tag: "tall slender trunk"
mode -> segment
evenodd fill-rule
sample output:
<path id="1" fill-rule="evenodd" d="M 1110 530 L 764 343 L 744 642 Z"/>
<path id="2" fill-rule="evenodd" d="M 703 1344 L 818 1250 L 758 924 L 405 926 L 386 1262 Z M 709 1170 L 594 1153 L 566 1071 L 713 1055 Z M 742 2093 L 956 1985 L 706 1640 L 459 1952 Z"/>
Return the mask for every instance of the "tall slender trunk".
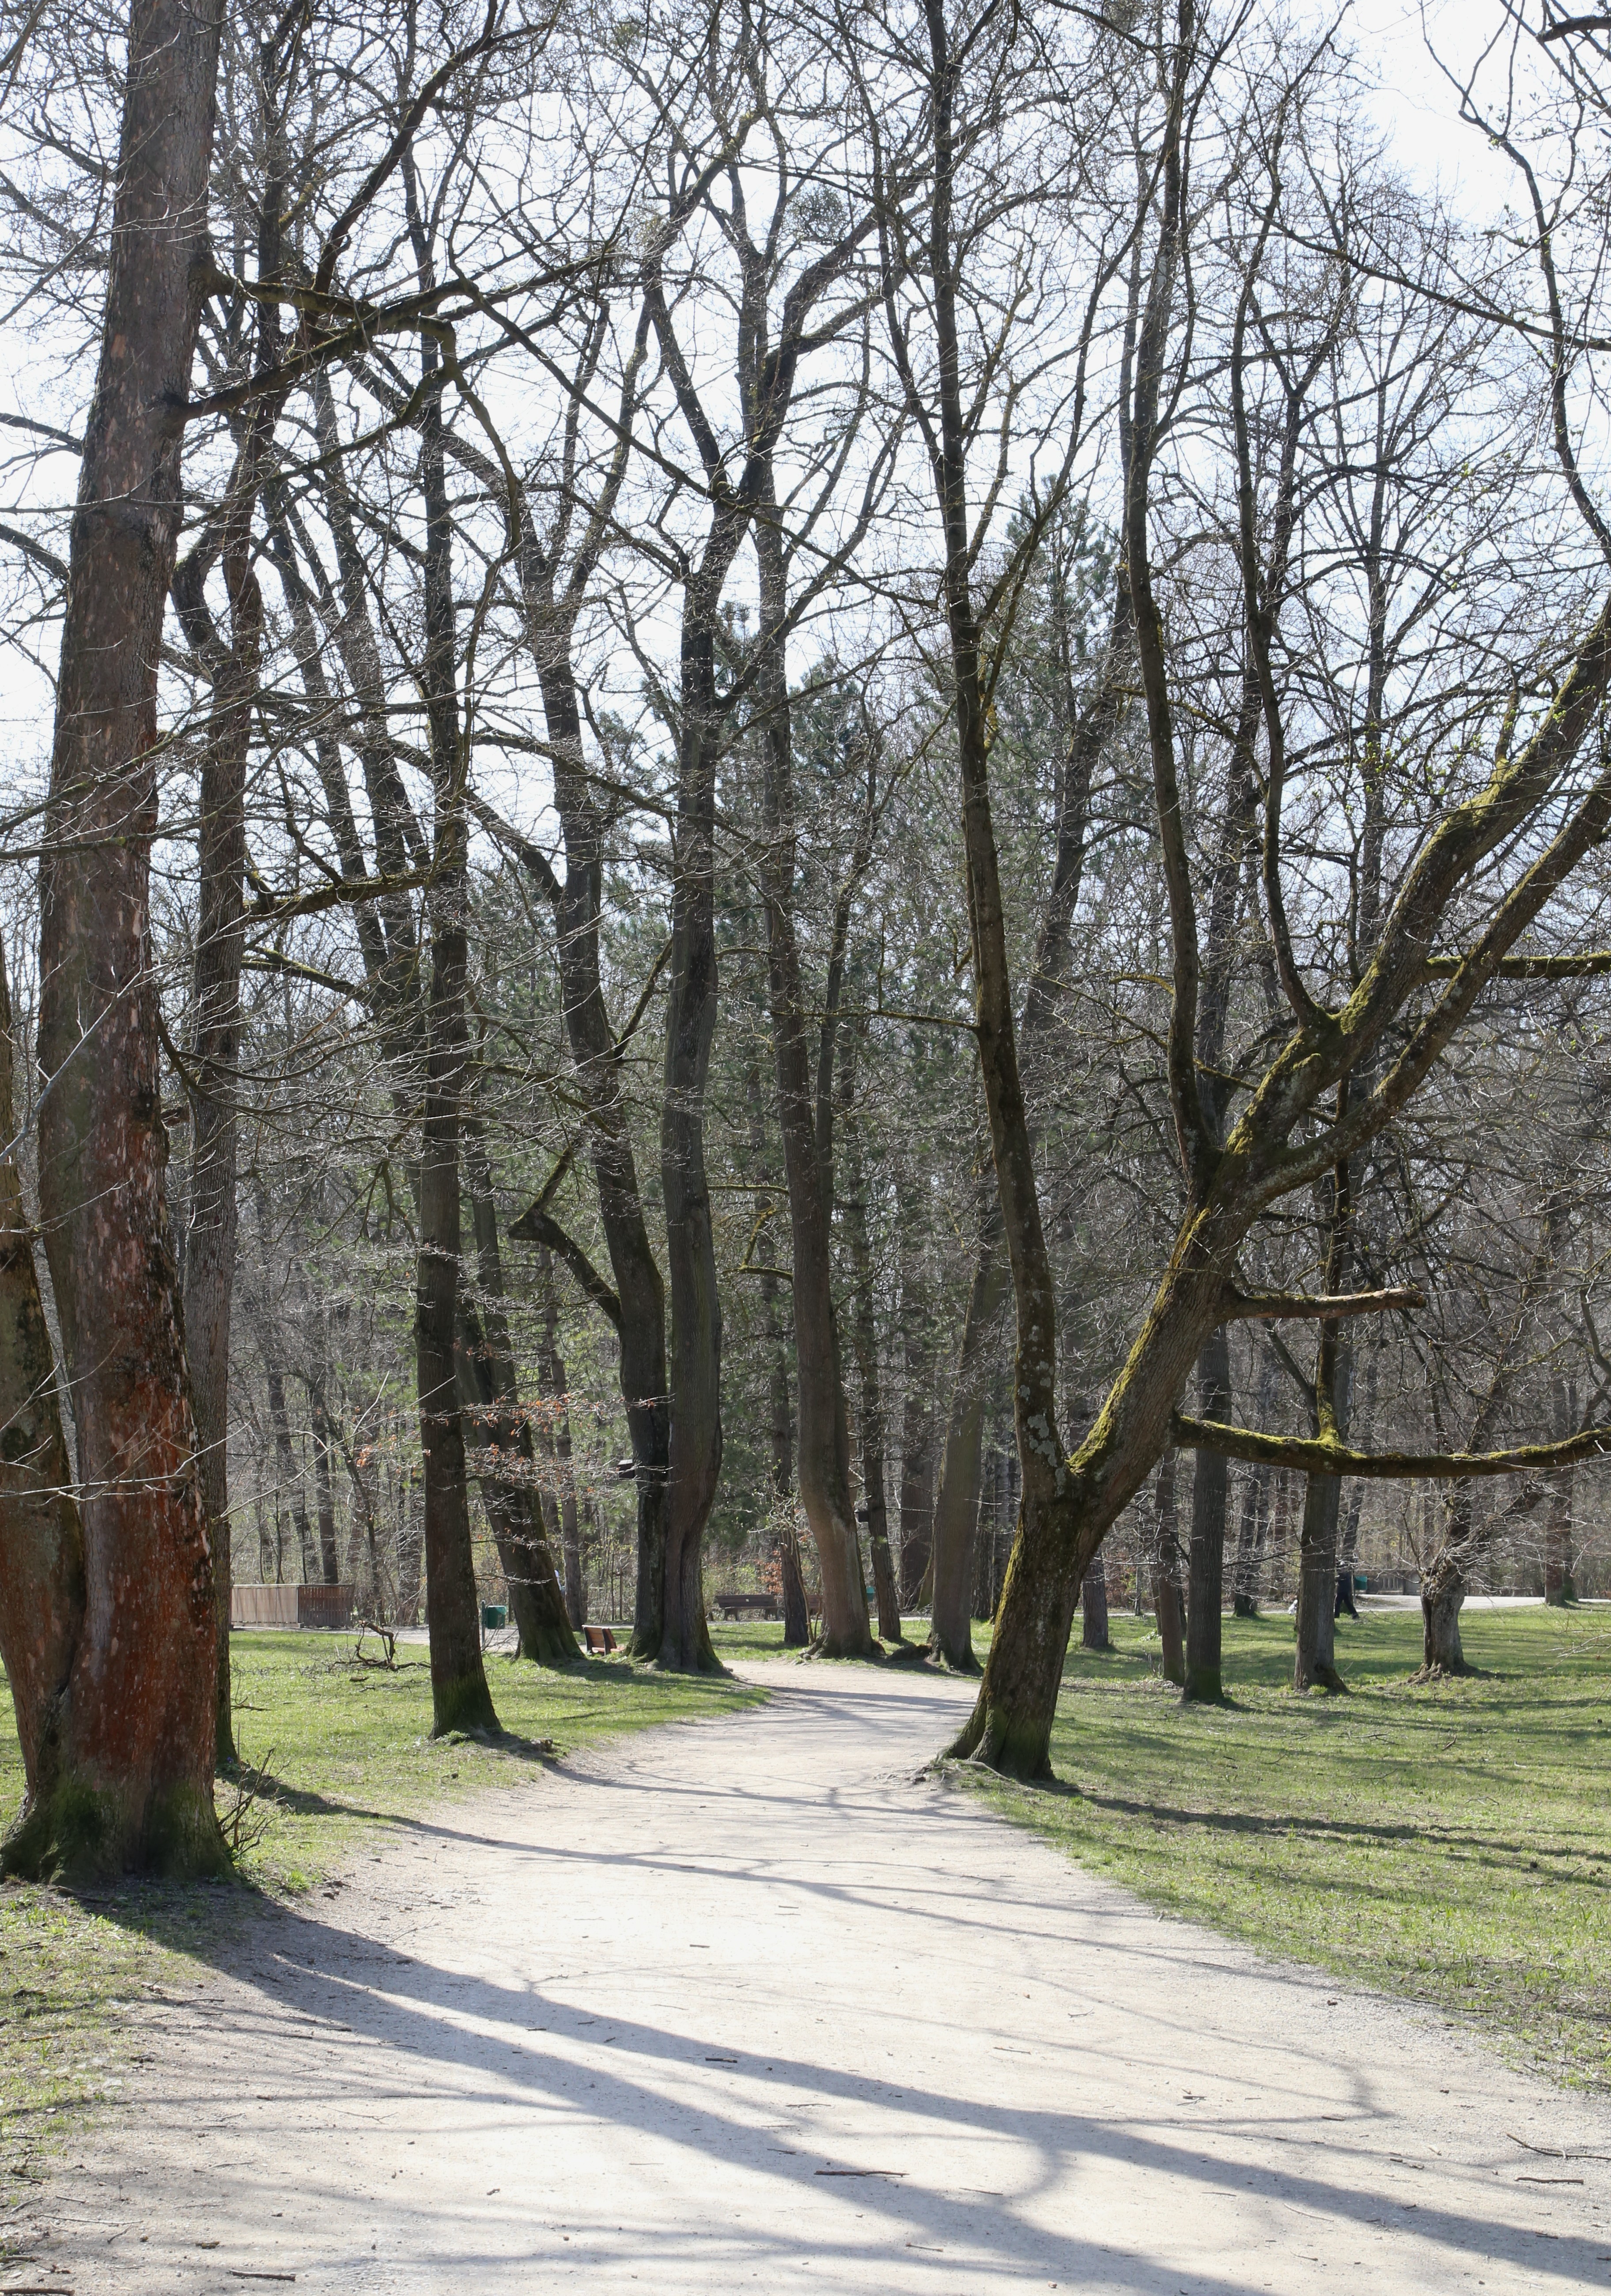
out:
<path id="1" fill-rule="evenodd" d="M 1336 1664 L 1335 1627 L 1341 1486 L 1337 1477 L 1307 1476 L 1300 1541 L 1300 1578 L 1296 1625 L 1294 1687 L 1301 1692 L 1318 1686 L 1336 1691 L 1345 1687 Z M 1338 1323 L 1320 1325 L 1315 1374 L 1315 1427 L 1318 1434 L 1345 1442 L 1349 1431 L 1352 1350 Z M 1353 1207 L 1346 1163 L 1334 1176 L 1325 1281 L 1328 1293 L 1344 1290 L 1353 1261 L 1352 1234 Z"/>
<path id="2" fill-rule="evenodd" d="M 925 1238 L 909 1174 L 898 1166 L 898 1213 L 900 1240 L 900 1324 L 903 1379 L 900 1503 L 901 1604 L 909 1612 L 925 1601 L 925 1586 L 932 1561 L 934 1496 L 933 1351 L 931 1302 L 923 1255 Z"/>
<path id="3" fill-rule="evenodd" d="M 1549 1478 L 1544 1554 L 1544 1592 L 1546 1603 L 1558 1607 L 1574 1603 L 1578 1598 L 1573 1570 L 1573 1523 L 1574 1472 L 1568 1468 Z M 1551 1378 L 1552 1431 L 1557 1439 L 1565 1439 L 1574 1431 L 1578 1419 L 1575 1383 L 1558 1370 Z"/>
<path id="4" fill-rule="evenodd" d="M 851 1487 L 850 1431 L 838 1325 L 833 1298 L 831 1245 L 832 1163 L 822 1136 L 831 1109 L 832 1039 L 824 1047 L 827 1097 L 814 1078 L 793 908 L 796 851 L 791 725 L 785 649 L 787 609 L 782 537 L 769 497 L 754 529 L 761 605 L 756 701 L 760 712 L 764 836 L 760 873 L 767 917 L 769 985 L 777 1091 L 777 1110 L 791 1215 L 793 1318 L 799 1411 L 797 1459 L 801 1496 L 818 1556 L 823 1608 L 821 1646 L 828 1656 L 866 1656 L 873 1648 Z"/>
<path id="5" fill-rule="evenodd" d="M 867 1214 L 867 1172 L 860 1130 L 862 1118 L 855 1104 L 859 1030 L 852 1029 L 847 1037 L 841 1087 L 846 1134 L 846 1185 L 842 1202 L 854 1292 L 851 1332 L 859 1382 L 859 1430 L 861 1477 L 881 1639 L 898 1644 L 902 1639 L 900 1598 L 888 1535 L 885 1462 L 885 1421 L 879 1358 L 874 1270 Z"/>
<path id="6" fill-rule="evenodd" d="M 555 1557 L 535 1485 L 534 1451 L 530 1424 L 521 1407 L 518 1379 L 505 1305 L 506 1298 L 490 1168 L 481 1120 L 475 1110 L 466 1107 L 462 1119 L 463 1164 L 476 1250 L 479 1306 L 460 1302 L 461 1385 L 472 1400 L 469 1432 L 473 1453 L 521 1461 L 528 1472 L 510 1479 L 480 1466 L 481 1486 L 517 1627 L 520 1655 L 539 1664 L 563 1667 L 577 1663 L 580 1654 L 556 1571 Z M 544 1275 L 547 1304 L 553 1313 L 552 1263 Z M 542 1354 L 539 1349 L 539 1388 L 544 1384 Z"/>
<path id="7" fill-rule="evenodd" d="M 778 1531 L 774 1544 L 782 1601 L 785 1648 L 804 1648 L 810 1640 L 810 1623 L 794 1515 L 793 1431 L 788 1358 L 778 1277 L 769 1268 L 759 1277 L 765 1345 L 770 1366 L 768 1388 L 769 1425 L 772 1486 Z M 760 1058 L 753 1054 L 746 1066 L 746 1095 L 749 1111 L 750 1151 L 759 1183 L 754 1234 L 758 1236 L 776 1209 L 774 1186 L 769 1166 Z"/>
<path id="8" fill-rule="evenodd" d="M 35 1810 L 50 1808 L 61 1771 L 68 1693 L 86 1602 L 86 1568 L 83 1535 L 62 1417 L 58 1381 L 33 1254 L 35 1240 L 24 1201 L 20 1151 L 14 1145 L 0 1163 L 0 1516 L 4 1525 L 4 1565 L 0 1570 L 0 1646 L 14 1702 L 25 1777 L 24 1832 Z M 13 1143 L 18 1130 L 12 1084 L 16 1050 L 4 954 L 0 947 L 0 1131 Z"/>
<path id="9" fill-rule="evenodd" d="M 76 1430 L 86 1587 L 85 1608 L 52 1626 L 74 1653 L 59 1698 L 51 1781 L 30 1801 L 4 1855 L 14 1870 L 215 1870 L 226 1861 L 211 1799 L 217 1734 L 218 1629 L 211 1551 L 194 1464 L 197 1444 L 166 1210 L 156 983 L 150 947 L 150 858 L 158 811 L 155 765 L 157 673 L 180 512 L 180 447 L 207 263 L 207 203 L 221 17 L 215 1 L 133 0 L 101 349 L 72 527 L 40 895 L 40 1204 Z M 45 1578 L 22 1599 L 56 1603 L 66 1588 Z M 13 1582 L 35 1560 L 21 1549 L 0 1560 Z"/>
<path id="10" fill-rule="evenodd" d="M 539 1391 L 546 1397 L 554 1414 L 553 1443 L 559 1487 L 557 1516 L 563 1573 L 565 1607 L 572 1630 L 579 1630 L 585 1620 L 586 1599 L 581 1564 L 578 1500 L 572 1461 L 572 1446 L 568 1400 L 568 1373 L 558 1345 L 558 1300 L 552 1254 L 545 1249 L 538 1255 L 538 1271 L 542 1316 L 538 1351 Z"/>
<path id="11" fill-rule="evenodd" d="M 323 1583 L 331 1587 L 340 1582 L 340 1570 L 335 1519 L 332 1455 L 334 1441 L 322 1374 L 310 1388 L 309 1425 L 313 1441 L 320 1571 Z"/>
<path id="12" fill-rule="evenodd" d="M 984 1416 L 997 1364 L 997 1345 L 1011 1282 L 994 1190 L 983 1195 L 981 1210 L 981 1239 L 964 1320 L 958 1368 L 951 1391 L 933 1524 L 930 1652 L 942 1663 L 958 1671 L 976 1672 L 971 1630 L 974 1549 L 981 1498 Z"/>
<path id="13" fill-rule="evenodd" d="M 1097 1554 L 1089 1565 L 1081 1584 L 1082 1648 L 1098 1652 L 1106 1652 L 1112 1649 L 1106 1570 L 1101 1555 Z"/>
<path id="14" fill-rule="evenodd" d="M 1199 1450 L 1195 1462 L 1189 1551 L 1185 1688 L 1188 1698 L 1212 1701 L 1222 1697 L 1221 1629 L 1228 1464 L 1224 1456 Z M 1230 1416 L 1229 1331 L 1221 1324 L 1211 1332 L 1199 1357 L 1197 1370 L 1199 1415 L 1221 1423 Z"/>
<path id="15" fill-rule="evenodd" d="M 456 1346 L 461 1256 L 460 1141 L 467 1080 L 467 833 L 464 791 L 466 767 L 459 727 L 450 519 L 445 483 L 440 380 L 424 403 L 421 422 L 421 468 L 425 512 L 423 660 L 421 683 L 428 726 L 435 812 L 432 882 L 428 900 L 432 956 L 419 1195 L 415 1351 L 424 1475 L 424 1546 L 434 1734 L 498 1727 L 482 1660 Z M 405 157 L 404 176 L 421 285 L 429 287 L 432 273 L 410 162 Z M 421 333 L 422 370 L 427 384 L 441 373 L 436 341 Z"/>
<path id="16" fill-rule="evenodd" d="M 1186 1682 L 1185 1620 L 1180 1584 L 1180 1560 L 1177 1521 L 1177 1454 L 1172 1447 L 1164 1449 L 1156 1476 L 1153 1562 L 1155 1613 L 1160 1639 L 1164 1679 L 1183 1689 Z"/>
<path id="17" fill-rule="evenodd" d="M 1470 1482 L 1455 1480 L 1445 1488 L 1437 1540 L 1419 1575 L 1423 1624 L 1423 1661 L 1412 1679 L 1431 1680 L 1468 1674 L 1459 1625 L 1469 1574 L 1488 1543 L 1475 1524 Z M 1477 1451 L 1490 1444 L 1510 1392 L 1513 1372 L 1540 1295 L 1558 1259 L 1566 1232 L 1567 1207 L 1564 1192 L 1552 1187 L 1545 1198 L 1537 1245 L 1519 1289 L 1509 1327 L 1493 1361 L 1487 1385 L 1470 1425 L 1465 1448 Z M 1503 1512 L 1492 1519 L 1492 1528 L 1508 1519 Z M 1522 1494 L 1522 1504 L 1530 1504 L 1536 1491 Z"/>
<path id="18" fill-rule="evenodd" d="M 722 1448 L 720 1385 L 722 1323 L 704 1150 L 704 1095 L 718 1010 L 717 957 L 714 933 L 714 815 L 719 715 L 715 693 L 714 627 L 718 585 L 690 584 L 682 636 L 682 709 L 676 832 L 677 851 L 661 1130 L 661 1160 L 671 1308 L 670 1424 L 666 1480 L 660 1662 L 678 1670 L 717 1670 L 704 1607 L 702 1575 L 703 1538 L 719 1476 Z"/>
<path id="19" fill-rule="evenodd" d="M 522 529 L 521 570 L 527 637 L 538 670 L 567 866 L 563 884 L 550 883 L 565 1025 L 585 1113 L 585 1136 L 619 1307 L 619 1382 L 632 1447 L 637 1508 L 633 1656 L 658 1659 L 664 1639 L 666 1546 L 665 1516 L 670 1424 L 664 1284 L 648 1234 L 624 1095 L 621 1060 L 603 993 L 600 951 L 605 828 L 585 771 L 580 707 L 571 656 L 571 631 L 580 588 L 574 578 L 563 608 L 555 599 L 553 570 L 528 521 Z"/>

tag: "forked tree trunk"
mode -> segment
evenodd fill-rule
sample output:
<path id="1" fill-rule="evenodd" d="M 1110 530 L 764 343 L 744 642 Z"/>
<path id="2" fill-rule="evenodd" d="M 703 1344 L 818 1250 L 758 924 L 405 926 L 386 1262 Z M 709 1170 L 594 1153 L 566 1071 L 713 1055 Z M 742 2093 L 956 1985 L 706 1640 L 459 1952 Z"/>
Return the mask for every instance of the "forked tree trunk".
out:
<path id="1" fill-rule="evenodd" d="M 158 665 L 180 511 L 180 451 L 207 258 L 207 202 L 221 16 L 217 1 L 136 0 L 131 9 L 101 354 L 72 527 L 40 895 L 39 1154 L 42 1216 L 77 1433 L 86 1601 L 81 1618 L 53 1620 L 45 1642 L 73 1653 L 54 1716 L 50 1784 L 34 1796 L 6 1854 L 15 1870 L 211 1872 L 226 1862 L 211 1798 L 217 1734 L 218 1636 L 215 1592 L 162 1178 L 166 1157 L 150 931 L 149 859 L 158 816 L 154 756 Z M 61 1589 L 41 1579 L 24 1600 L 54 1603 Z M 0 1571 L 15 1580 L 27 1558 L 6 1553 Z"/>

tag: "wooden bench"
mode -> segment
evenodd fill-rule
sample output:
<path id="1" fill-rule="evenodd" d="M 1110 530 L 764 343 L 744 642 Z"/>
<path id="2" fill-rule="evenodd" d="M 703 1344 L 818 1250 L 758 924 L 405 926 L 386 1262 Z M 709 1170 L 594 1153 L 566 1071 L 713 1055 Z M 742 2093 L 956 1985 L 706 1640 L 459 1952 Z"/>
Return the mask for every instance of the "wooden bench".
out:
<path id="1" fill-rule="evenodd" d="M 616 1650 L 617 1645 L 610 1628 L 588 1624 L 582 1628 L 588 1654 L 611 1654 Z"/>
<path id="2" fill-rule="evenodd" d="M 739 1617 L 746 1615 L 774 1619 L 779 1615 L 780 1608 L 778 1598 L 765 1593 L 747 1593 L 731 1592 L 716 1594 L 711 1599 L 711 1608 L 724 1619 L 736 1621 Z"/>

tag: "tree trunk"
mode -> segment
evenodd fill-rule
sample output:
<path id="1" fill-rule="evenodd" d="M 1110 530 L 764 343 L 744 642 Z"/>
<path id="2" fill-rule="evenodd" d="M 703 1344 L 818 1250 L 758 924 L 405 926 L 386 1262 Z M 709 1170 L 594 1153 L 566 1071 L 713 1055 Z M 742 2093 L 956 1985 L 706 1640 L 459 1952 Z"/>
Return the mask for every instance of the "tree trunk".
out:
<path id="1" fill-rule="evenodd" d="M 238 1237 L 236 1187 L 242 959 L 246 866 L 245 787 L 251 718 L 258 686 L 263 615 L 261 595 L 248 554 L 251 503 L 242 520 L 237 507 L 224 566 L 232 604 L 232 641 L 213 684 L 213 716 L 200 785 L 199 907 L 193 987 L 194 1025 L 190 1085 L 191 1144 L 188 1218 L 184 1259 L 183 1316 L 198 1444 L 197 1473 L 213 1554 L 218 1650 L 217 1748 L 219 1763 L 234 1760 L 229 1639 L 232 1573 L 228 1480 L 228 1418 L 231 1321 Z"/>
<path id="2" fill-rule="evenodd" d="M 67 1698 L 86 1606 L 85 1556 L 82 1532 L 62 1419 L 57 1374 L 33 1256 L 34 1234 L 24 1205 L 19 1151 L 14 1146 L 0 1163 L 0 1514 L 5 1531 L 0 1573 L 0 1649 L 13 1698 L 24 1768 L 25 1800 L 13 1833 L 26 1845 L 37 1811 L 50 1812 L 61 1774 Z M 13 1088 L 14 1045 L 4 954 L 0 949 L 0 1129 L 9 1143 L 18 1132 Z M 9 1869 L 13 1857 L 8 1841 L 2 1860 Z"/>
<path id="3" fill-rule="evenodd" d="M 870 1656 L 872 1643 L 851 1488 L 850 1433 L 840 1342 L 833 1295 L 830 1227 L 833 1185 L 831 1155 L 824 1154 L 823 1123 L 833 1104 L 814 1080 L 793 909 L 796 851 L 791 728 L 784 647 L 786 610 L 781 536 L 774 511 L 755 527 L 761 605 L 756 701 L 763 714 L 761 742 L 764 834 L 760 871 L 768 928 L 768 972 L 781 1138 L 791 1216 L 793 1319 L 798 1396 L 797 1468 L 801 1496 L 818 1554 L 822 1592 L 821 1649 L 828 1656 Z M 832 1037 L 825 1053 L 831 1095 Z"/>
<path id="4" fill-rule="evenodd" d="M 878 1349 L 874 1271 L 867 1215 L 867 1173 L 855 1095 L 861 1025 L 849 1032 L 842 1069 L 842 1091 L 846 1134 L 846 1187 L 842 1210 L 855 1287 L 851 1331 L 859 1391 L 859 1429 L 861 1477 L 881 1640 L 899 1645 L 902 1640 L 900 1597 L 888 1534 L 885 1477 L 885 1423 Z"/>
<path id="5" fill-rule="evenodd" d="M 720 1383 L 722 1324 L 704 1151 L 704 1105 L 711 1048 L 719 1009 L 713 882 L 716 750 L 714 648 L 715 597 L 694 585 L 686 600 L 682 644 L 682 703 L 672 939 L 661 1128 L 661 1158 L 671 1306 L 670 1423 L 665 1496 L 663 1593 L 658 1662 L 678 1671 L 719 1671 L 708 1629 L 702 1582 L 703 1537 L 717 1488 L 722 1454 Z"/>
<path id="6" fill-rule="evenodd" d="M 480 1307 L 460 1301 L 461 1393 L 467 1391 L 472 1408 L 469 1426 L 474 1448 L 523 1462 L 528 1472 L 514 1479 L 481 1472 L 481 1482 L 519 1637 L 519 1654 L 535 1663 L 563 1668 L 577 1663 L 580 1655 L 560 1585 L 535 1482 L 535 1456 L 530 1423 L 521 1407 L 518 1380 L 505 1308 L 505 1286 L 490 1170 L 480 1115 L 468 1108 L 463 1117 L 464 1167 L 476 1247 Z M 550 1316 L 554 1314 L 552 1260 L 540 1270 Z M 544 1348 L 538 1344 L 538 1384 L 544 1387 Z M 563 1366 L 558 1369 L 559 1392 L 563 1392 Z M 574 1544 L 574 1496 L 571 1492 L 572 1540 Z"/>
<path id="7" fill-rule="evenodd" d="M 777 1276 L 767 1272 L 760 1279 L 766 1346 L 772 1360 L 769 1388 L 769 1440 L 774 1498 L 779 1529 L 775 1546 L 782 1603 L 785 1648 L 805 1648 L 810 1641 L 810 1622 L 794 1520 L 793 1436 L 787 1350 L 780 1307 L 780 1287 Z M 759 1058 L 749 1063 L 747 1085 L 750 1111 L 750 1147 L 757 1172 L 767 1170 L 767 1139 Z M 764 1211 L 757 1208 L 757 1234 Z"/>
<path id="8" fill-rule="evenodd" d="M 631 1653 L 637 1658 L 659 1658 L 664 1639 L 666 1546 L 665 1516 L 670 1423 L 663 1283 L 647 1233 L 616 1043 L 604 997 L 599 955 L 604 865 L 604 824 L 584 768 L 580 707 L 569 652 L 573 608 L 556 608 L 551 568 L 529 522 L 522 528 L 521 569 L 527 636 L 538 670 L 554 767 L 555 800 L 566 852 L 563 885 L 551 886 L 565 1027 L 586 1114 L 585 1135 L 618 1301 L 619 1380 L 633 1452 L 637 1503 L 636 1584 Z"/>
<path id="9" fill-rule="evenodd" d="M 1165 1448 L 1157 1471 L 1154 1556 L 1154 1602 L 1162 1652 L 1163 1670 L 1165 1680 L 1182 1689 L 1186 1681 L 1185 1623 L 1180 1585 L 1180 1561 L 1176 1517 L 1177 1497 L 1177 1454 L 1172 1447 Z"/>
<path id="10" fill-rule="evenodd" d="M 1300 1692 L 1319 1686 L 1337 1692 L 1346 1687 L 1336 1669 L 1335 1652 L 1335 1614 L 1337 1578 L 1337 1540 L 1341 1486 L 1336 1476 L 1307 1476 L 1300 1538 L 1299 1582 L 1294 1685 Z"/>
<path id="11" fill-rule="evenodd" d="M 1465 1597 L 1466 1588 L 1458 1548 L 1445 1545 L 1421 1579 L 1420 1593 L 1423 1623 L 1423 1664 L 1414 1679 L 1429 1680 L 1466 1676 L 1472 1671 L 1464 1656 L 1459 1628 L 1459 1614 Z"/>
<path id="12" fill-rule="evenodd" d="M 1578 1597 L 1572 1570 L 1574 1472 L 1569 1468 L 1549 1478 L 1544 1552 L 1544 1591 L 1546 1604 L 1559 1607 L 1575 1603 Z M 1572 1434 L 1577 1423 L 1575 1382 L 1558 1373 L 1551 1381 L 1553 1431 L 1558 1440 Z"/>
<path id="13" fill-rule="evenodd" d="M 999 1210 L 992 1196 L 982 1207 L 983 1230 L 965 1316 L 958 1372 L 953 1384 L 933 1516 L 929 1650 L 932 1656 L 955 1671 L 977 1672 L 971 1640 L 973 1576 L 982 1487 L 983 1421 L 995 1364 L 995 1344 L 1011 1280 L 1001 1242 Z"/>
<path id="14" fill-rule="evenodd" d="M 1221 1652 L 1223 1562 L 1229 1464 L 1223 1456 L 1204 1450 L 1196 1453 L 1194 1474 L 1190 1541 L 1185 1693 L 1188 1699 L 1215 1701 L 1222 1696 Z M 1230 1411 L 1229 1332 L 1221 1324 L 1210 1333 L 1198 1361 L 1199 1415 L 1218 1422 L 1226 1421 Z"/>
<path id="15" fill-rule="evenodd" d="M 421 416 L 422 485 L 426 512 L 423 694 L 429 728 L 435 808 L 433 881 L 428 898 L 432 956 L 419 1197 L 415 1348 L 424 1478 L 424 1555 L 434 1734 L 498 1728 L 482 1659 L 456 1349 L 461 1251 L 460 1138 L 467 1082 L 466 976 L 467 841 L 458 716 L 450 517 L 446 494 L 440 385 L 427 396 Z M 430 284 L 429 263 L 407 158 L 403 171 L 423 287 Z M 440 373 L 436 341 L 423 333 L 420 339 L 424 379 Z"/>
<path id="16" fill-rule="evenodd" d="M 309 1421 L 314 1449 L 314 1462 L 318 1529 L 318 1545 L 321 1580 L 329 1587 L 339 1583 L 340 1576 L 332 1469 L 333 1433 L 321 1378 L 311 1390 Z"/>
<path id="17" fill-rule="evenodd" d="M 1106 1570 L 1099 1554 L 1094 1557 L 1085 1574 L 1081 1587 L 1082 1626 L 1081 1637 L 1082 1647 L 1096 1652 L 1110 1652 L 1114 1647 L 1111 1637 Z"/>
<path id="18" fill-rule="evenodd" d="M 73 1404 L 87 1596 L 84 1616 L 51 1625 L 73 1645 L 47 1791 L 35 1796 L 6 1855 L 14 1870 L 214 1872 L 227 1861 L 212 1806 L 218 1703 L 218 1614 L 163 1182 L 166 1156 L 149 922 L 150 852 L 158 816 L 154 756 L 158 665 L 180 511 L 181 437 L 207 264 L 207 201 L 221 15 L 215 1 L 135 0 L 131 13 L 101 355 L 74 512 L 40 896 L 39 1150 L 42 1217 Z"/>
<path id="19" fill-rule="evenodd" d="M 932 1308 L 923 1262 L 924 1243 L 909 1177 L 901 1172 L 899 1199 L 901 1251 L 900 1316 L 903 1382 L 900 1503 L 901 1604 L 908 1612 L 920 1607 L 932 1563 L 935 1482 L 934 1473 L 933 1349 L 931 1324 Z"/>

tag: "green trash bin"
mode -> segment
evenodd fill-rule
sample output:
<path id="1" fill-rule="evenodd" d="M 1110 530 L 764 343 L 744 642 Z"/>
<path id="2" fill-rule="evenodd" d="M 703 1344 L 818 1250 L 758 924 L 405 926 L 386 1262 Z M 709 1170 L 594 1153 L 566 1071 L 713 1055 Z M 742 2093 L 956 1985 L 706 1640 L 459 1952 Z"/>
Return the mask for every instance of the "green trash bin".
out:
<path id="1" fill-rule="evenodd" d="M 484 1632 L 503 1630 L 507 1625 L 507 1609 L 505 1605 L 491 1603 L 482 1603 L 481 1613 L 481 1627 Z"/>

